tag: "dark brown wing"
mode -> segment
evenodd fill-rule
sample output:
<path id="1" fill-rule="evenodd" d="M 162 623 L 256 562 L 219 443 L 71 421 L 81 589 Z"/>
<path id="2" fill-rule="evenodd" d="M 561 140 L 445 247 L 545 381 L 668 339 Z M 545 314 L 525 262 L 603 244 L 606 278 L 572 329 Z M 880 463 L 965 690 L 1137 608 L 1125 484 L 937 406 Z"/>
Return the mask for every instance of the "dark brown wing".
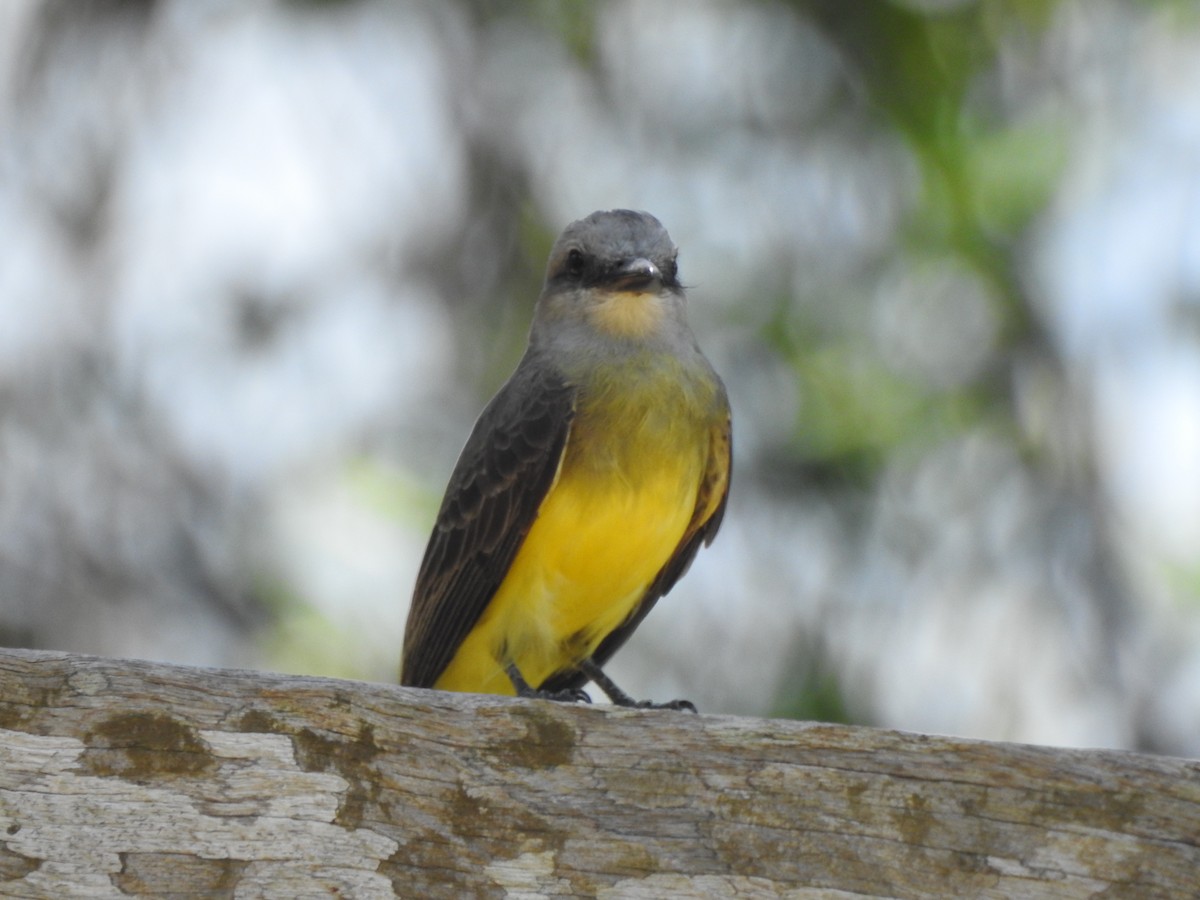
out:
<path id="1" fill-rule="evenodd" d="M 508 381 L 480 415 L 454 469 L 418 575 L 404 639 L 401 684 L 430 688 L 446 667 L 498 589 L 555 478 L 574 413 L 574 391 L 552 370 L 528 354 Z"/>
<path id="2" fill-rule="evenodd" d="M 652 582 L 643 599 L 626 621 L 612 632 L 600 644 L 591 659 L 602 667 L 633 633 L 661 596 L 666 594 L 687 571 L 701 546 L 711 544 L 721 524 L 727 504 L 732 463 L 731 423 L 728 414 L 722 424 L 711 430 L 708 462 L 698 493 L 692 519 L 676 550 Z M 580 671 L 566 671 L 547 679 L 540 688 L 553 691 L 581 687 L 589 680 Z"/>

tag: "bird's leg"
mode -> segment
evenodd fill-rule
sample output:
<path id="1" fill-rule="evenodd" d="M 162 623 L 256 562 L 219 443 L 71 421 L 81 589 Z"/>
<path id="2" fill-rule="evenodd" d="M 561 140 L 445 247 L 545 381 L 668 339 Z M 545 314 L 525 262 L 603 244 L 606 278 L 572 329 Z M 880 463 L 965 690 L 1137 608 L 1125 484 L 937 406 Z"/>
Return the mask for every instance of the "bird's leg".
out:
<path id="1" fill-rule="evenodd" d="M 509 663 L 505 669 L 518 697 L 529 699 L 545 699 L 560 702 L 578 702 L 591 703 L 591 697 L 581 689 L 574 688 L 557 691 L 546 691 L 533 688 L 525 679 L 515 663 Z"/>
<path id="2" fill-rule="evenodd" d="M 650 709 L 672 709 L 697 713 L 696 706 L 689 701 L 679 699 L 662 703 L 656 703 L 649 701 L 636 701 L 617 686 L 601 669 L 591 658 L 583 661 L 579 666 L 580 671 L 599 687 L 610 699 L 614 705 L 624 707 Z"/>

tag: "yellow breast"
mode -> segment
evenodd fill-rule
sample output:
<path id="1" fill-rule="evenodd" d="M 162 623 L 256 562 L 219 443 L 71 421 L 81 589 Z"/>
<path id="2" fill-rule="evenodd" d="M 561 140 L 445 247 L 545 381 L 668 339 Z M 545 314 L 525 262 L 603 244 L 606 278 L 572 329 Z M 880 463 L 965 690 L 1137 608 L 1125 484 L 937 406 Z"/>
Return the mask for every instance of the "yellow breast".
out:
<path id="1" fill-rule="evenodd" d="M 503 665 L 514 661 L 528 682 L 536 686 L 558 671 L 573 667 L 591 655 L 605 636 L 624 622 L 644 596 L 646 589 L 677 548 L 692 517 L 707 452 L 707 435 L 682 422 L 663 428 L 648 410 L 637 410 L 635 405 L 623 411 L 617 425 L 611 415 L 580 416 L 575 423 L 557 482 L 549 492 L 500 589 L 435 686 L 446 690 L 513 693 Z"/>

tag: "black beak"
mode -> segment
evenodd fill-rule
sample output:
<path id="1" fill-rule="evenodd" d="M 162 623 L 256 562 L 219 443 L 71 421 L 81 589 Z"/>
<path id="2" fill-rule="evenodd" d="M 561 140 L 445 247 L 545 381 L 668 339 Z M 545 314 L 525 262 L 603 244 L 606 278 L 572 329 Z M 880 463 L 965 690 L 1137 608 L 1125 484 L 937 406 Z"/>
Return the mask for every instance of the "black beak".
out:
<path id="1" fill-rule="evenodd" d="M 645 258 L 635 258 L 622 263 L 612 274 L 612 281 L 615 289 L 621 291 L 645 291 L 649 289 L 657 289 L 662 284 L 662 275 L 656 264 Z"/>

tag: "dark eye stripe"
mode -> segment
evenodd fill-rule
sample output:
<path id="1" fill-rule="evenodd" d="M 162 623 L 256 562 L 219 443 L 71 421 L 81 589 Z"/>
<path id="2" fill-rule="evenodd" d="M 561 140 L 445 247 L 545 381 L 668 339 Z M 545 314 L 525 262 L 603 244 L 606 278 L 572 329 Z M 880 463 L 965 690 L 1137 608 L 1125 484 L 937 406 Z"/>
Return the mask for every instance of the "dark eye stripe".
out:
<path id="1" fill-rule="evenodd" d="M 565 270 L 569 275 L 576 276 L 581 275 L 585 267 L 585 259 L 583 254 L 579 249 L 573 248 L 568 253 L 565 265 Z"/>

